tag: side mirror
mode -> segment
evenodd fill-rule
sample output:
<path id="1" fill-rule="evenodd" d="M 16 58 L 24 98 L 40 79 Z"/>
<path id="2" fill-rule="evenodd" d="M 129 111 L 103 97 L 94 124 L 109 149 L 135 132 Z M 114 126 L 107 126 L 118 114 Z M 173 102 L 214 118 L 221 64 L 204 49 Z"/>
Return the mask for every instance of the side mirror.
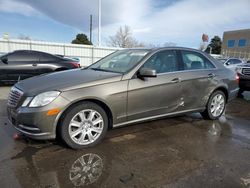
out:
<path id="1" fill-rule="evenodd" d="M 145 68 L 141 68 L 138 73 L 138 77 L 142 78 L 149 77 L 157 77 L 156 70 Z"/>
<path id="2" fill-rule="evenodd" d="M 8 64 L 8 59 L 5 55 L 4 57 L 1 57 L 1 61 L 6 64 Z"/>
<path id="3" fill-rule="evenodd" d="M 225 65 L 228 66 L 230 65 L 230 62 L 226 62 Z"/>

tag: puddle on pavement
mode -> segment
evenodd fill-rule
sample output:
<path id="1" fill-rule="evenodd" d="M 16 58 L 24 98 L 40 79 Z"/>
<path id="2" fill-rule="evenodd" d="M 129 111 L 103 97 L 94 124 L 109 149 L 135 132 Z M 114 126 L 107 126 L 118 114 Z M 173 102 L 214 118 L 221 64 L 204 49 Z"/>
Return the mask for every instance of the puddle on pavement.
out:
<path id="1" fill-rule="evenodd" d="M 98 155 L 93 153 L 89 153 L 80 157 L 76 160 L 74 162 L 71 167 L 69 171 L 69 179 L 75 187 L 76 186 L 83 186 L 87 185 L 92 184 L 98 180 L 102 173 L 104 164 L 102 158 Z"/>

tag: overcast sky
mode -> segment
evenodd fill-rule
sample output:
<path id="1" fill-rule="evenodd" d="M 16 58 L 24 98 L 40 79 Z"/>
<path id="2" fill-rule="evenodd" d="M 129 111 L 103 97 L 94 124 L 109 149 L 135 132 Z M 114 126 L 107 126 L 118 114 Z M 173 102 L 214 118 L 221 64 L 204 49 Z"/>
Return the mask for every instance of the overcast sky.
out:
<path id="1" fill-rule="evenodd" d="M 141 42 L 157 45 L 161 45 L 166 42 L 173 42 L 180 46 L 198 47 L 201 40 L 202 33 L 207 33 L 210 38 L 216 35 L 222 36 L 224 30 L 230 30 L 250 28 L 250 0 L 102 0 L 102 43 L 104 45 L 110 35 L 114 35 L 119 26 L 127 25 L 131 27 L 135 38 Z M 93 26 L 95 30 L 93 34 L 94 42 L 97 40 L 97 20 L 98 0 L 0 0 L 0 14 L 1 24 L 0 31 L 1 35 L 5 32 L 9 33 L 10 37 L 17 37 L 20 35 L 25 35 L 35 39 L 59 42 L 70 42 L 78 32 L 83 32 L 89 35 L 89 15 L 93 14 Z"/>

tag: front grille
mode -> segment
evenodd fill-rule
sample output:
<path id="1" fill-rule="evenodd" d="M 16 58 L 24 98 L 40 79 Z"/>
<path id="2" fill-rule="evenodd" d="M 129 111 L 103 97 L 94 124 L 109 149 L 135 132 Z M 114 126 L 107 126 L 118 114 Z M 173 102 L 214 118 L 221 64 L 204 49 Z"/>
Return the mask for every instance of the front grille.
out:
<path id="1" fill-rule="evenodd" d="M 10 93 L 9 92 L 8 102 L 8 106 L 12 107 L 16 107 L 18 104 L 23 94 L 23 92 L 15 87 L 12 87 Z"/>
<path id="2" fill-rule="evenodd" d="M 250 75 L 250 68 L 243 68 L 242 71 L 243 74 L 246 75 Z"/>

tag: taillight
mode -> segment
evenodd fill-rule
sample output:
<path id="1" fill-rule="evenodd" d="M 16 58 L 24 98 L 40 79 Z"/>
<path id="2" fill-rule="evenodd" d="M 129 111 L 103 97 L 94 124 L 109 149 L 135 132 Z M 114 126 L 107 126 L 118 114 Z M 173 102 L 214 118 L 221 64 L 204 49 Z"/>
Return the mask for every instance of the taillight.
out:
<path id="1" fill-rule="evenodd" d="M 240 78 L 238 74 L 236 74 L 235 79 L 238 84 L 239 84 L 239 80 Z"/>
<path id="2" fill-rule="evenodd" d="M 70 62 L 74 67 L 75 68 L 80 68 L 80 66 L 81 68 L 80 63 L 76 62 Z"/>

